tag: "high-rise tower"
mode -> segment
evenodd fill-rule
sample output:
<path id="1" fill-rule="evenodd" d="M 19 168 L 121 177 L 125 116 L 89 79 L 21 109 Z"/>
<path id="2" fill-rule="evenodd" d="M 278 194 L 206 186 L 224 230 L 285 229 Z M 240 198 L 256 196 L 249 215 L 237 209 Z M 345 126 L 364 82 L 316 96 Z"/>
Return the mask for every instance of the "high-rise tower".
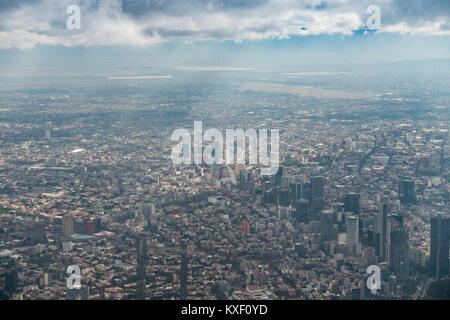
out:
<path id="1" fill-rule="evenodd" d="M 319 200 L 323 199 L 324 195 L 324 177 L 318 176 L 311 178 L 311 184 L 312 200 Z"/>
<path id="2" fill-rule="evenodd" d="M 183 241 L 181 245 L 182 245 L 181 265 L 180 274 L 180 293 L 181 299 L 186 300 L 187 296 L 188 266 L 187 245 L 186 241 Z"/>
<path id="3" fill-rule="evenodd" d="M 399 183 L 398 197 L 401 203 L 403 204 L 412 203 L 416 203 L 415 186 L 414 181 L 410 180 L 400 180 Z"/>
<path id="4" fill-rule="evenodd" d="M 347 217 L 346 222 L 347 244 L 353 246 L 357 246 L 359 242 L 359 236 L 358 238 L 359 232 L 359 221 L 358 216 L 354 215 L 350 215 L 352 216 Z"/>
<path id="5" fill-rule="evenodd" d="M 139 236 L 136 241 L 137 249 L 137 278 L 138 276 L 137 285 L 137 299 L 141 300 L 145 300 L 145 293 L 146 277 L 147 255 L 147 242 L 144 236 Z"/>
<path id="6" fill-rule="evenodd" d="M 44 133 L 45 139 L 50 140 L 48 139 L 52 139 L 51 138 L 52 122 L 49 121 L 44 124 Z"/>
<path id="7" fill-rule="evenodd" d="M 355 214 L 359 214 L 360 212 L 360 194 L 356 193 L 350 193 L 345 195 L 344 204 L 344 211 L 348 212 L 352 212 Z"/>
<path id="8" fill-rule="evenodd" d="M 62 221 L 62 233 L 64 238 L 67 238 L 71 236 L 74 232 L 74 219 L 72 215 L 67 214 L 63 216 Z"/>
<path id="9" fill-rule="evenodd" d="M 379 204 L 378 213 L 378 224 L 377 222 L 378 230 L 378 254 L 382 261 L 388 261 L 389 257 L 390 239 L 390 229 L 389 216 L 388 218 L 390 208 L 388 203 L 385 201 Z"/>
<path id="10" fill-rule="evenodd" d="M 402 276 L 409 276 L 409 239 L 408 234 L 404 226 L 403 221 L 403 217 L 398 215 L 393 215 L 391 218 L 391 230 L 390 241 L 391 239 L 389 254 L 389 265 L 391 272 L 397 275 Z"/>
<path id="11" fill-rule="evenodd" d="M 442 214 L 440 214 L 431 217 L 431 228 L 430 251 L 430 274 L 439 278 L 440 278 L 449 274 L 449 262 L 450 220 L 450 216 Z"/>

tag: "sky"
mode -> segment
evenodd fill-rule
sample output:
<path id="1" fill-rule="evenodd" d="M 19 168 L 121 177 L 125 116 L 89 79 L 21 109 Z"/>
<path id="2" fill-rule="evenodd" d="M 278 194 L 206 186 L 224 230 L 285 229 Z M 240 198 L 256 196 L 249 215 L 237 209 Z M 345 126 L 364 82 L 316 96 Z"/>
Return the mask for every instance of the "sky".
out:
<path id="1" fill-rule="evenodd" d="M 80 61 L 106 60 L 115 61 L 152 61 L 157 64 L 245 64 L 271 61 L 272 64 L 302 65 L 301 61 L 308 61 L 311 65 L 358 63 L 366 61 L 387 62 L 411 59 L 435 59 L 450 58 L 450 0 L 178 0 L 0 0 L 0 59 L 0 66 L 12 63 L 43 63 L 57 60 L 63 64 L 73 59 Z M 79 5 L 81 29 L 70 30 L 65 23 L 70 15 L 66 11 L 69 5 Z M 367 21 L 372 12 L 367 13 L 367 8 L 372 5 L 378 6 L 380 10 L 380 27 L 373 31 L 367 27 Z"/>

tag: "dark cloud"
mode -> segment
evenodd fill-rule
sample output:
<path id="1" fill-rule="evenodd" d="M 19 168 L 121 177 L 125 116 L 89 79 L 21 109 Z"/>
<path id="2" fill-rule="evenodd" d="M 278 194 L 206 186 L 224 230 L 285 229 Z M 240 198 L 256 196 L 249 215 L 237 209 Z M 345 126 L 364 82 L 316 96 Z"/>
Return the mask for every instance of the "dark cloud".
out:
<path id="1" fill-rule="evenodd" d="M 450 0 L 411 0 L 407 1 L 403 0 L 393 0 L 390 6 L 382 11 L 383 19 L 384 22 L 390 24 L 405 22 L 409 24 L 407 25 L 417 26 L 427 21 L 432 22 L 439 18 L 449 18 L 450 12 Z"/>
<path id="2" fill-rule="evenodd" d="M 237 8 L 241 9 L 246 8 L 256 8 L 264 5 L 268 3 L 270 1 L 266 0 L 220 0 L 216 1 L 212 1 L 221 7 L 222 8 Z"/>
<path id="3" fill-rule="evenodd" d="M 122 11 L 128 14 L 136 16 L 146 15 L 150 12 L 166 12 L 174 7 L 174 1 L 152 0 L 122 0 Z"/>
<path id="4" fill-rule="evenodd" d="M 23 5 L 32 5 L 37 3 L 41 0 L 0 0 L 0 11 L 5 11 L 10 9 L 17 8 Z"/>
<path id="5" fill-rule="evenodd" d="M 446 0 L 411 0 L 407 1 L 401 0 L 394 0 L 392 4 L 392 8 L 400 13 L 402 12 L 406 15 L 412 15 L 414 16 L 423 15 L 427 16 L 432 15 L 449 15 L 450 9 L 450 1 Z"/>
<path id="6" fill-rule="evenodd" d="M 122 11 L 127 14 L 138 17 L 151 13 L 166 13 L 164 14 L 178 15 L 203 11 L 213 11 L 237 9 L 254 9 L 262 6 L 269 2 L 269 0 L 189 0 L 191 1 L 182 0 L 122 0 Z"/>
<path id="7" fill-rule="evenodd" d="M 305 8 L 309 9 L 320 10 L 324 10 L 328 8 L 328 3 L 325 1 L 322 1 L 318 2 L 308 2 L 305 4 Z"/>

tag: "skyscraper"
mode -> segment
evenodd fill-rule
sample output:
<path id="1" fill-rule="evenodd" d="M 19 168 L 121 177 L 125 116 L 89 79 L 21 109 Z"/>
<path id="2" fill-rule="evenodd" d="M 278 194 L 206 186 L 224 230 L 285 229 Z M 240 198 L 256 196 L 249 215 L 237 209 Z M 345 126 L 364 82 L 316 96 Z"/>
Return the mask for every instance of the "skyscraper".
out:
<path id="1" fill-rule="evenodd" d="M 356 193 L 350 193 L 345 195 L 344 204 L 344 211 L 348 212 L 352 212 L 355 214 L 359 214 L 360 212 L 360 194 Z"/>
<path id="2" fill-rule="evenodd" d="M 62 221 L 62 229 L 63 237 L 70 237 L 74 232 L 74 219 L 72 215 L 68 214 L 67 214 L 63 216 Z"/>
<path id="3" fill-rule="evenodd" d="M 241 224 L 241 232 L 244 233 L 250 233 L 250 223 L 246 221 L 242 221 Z"/>
<path id="4" fill-rule="evenodd" d="M 281 183 L 279 189 L 279 195 L 280 195 L 279 199 L 280 205 L 285 206 L 287 206 L 291 204 L 291 195 L 289 187 L 290 180 L 289 177 L 284 176 L 282 177 L 281 178 Z"/>
<path id="5" fill-rule="evenodd" d="M 430 251 L 430 274 L 439 278 L 449 274 L 449 262 L 450 220 L 450 216 L 442 214 L 440 214 L 431 217 L 431 228 Z"/>
<path id="6" fill-rule="evenodd" d="M 5 273 L 5 291 L 10 294 L 16 293 L 18 288 L 18 274 L 17 270 L 14 265 L 12 268 Z"/>
<path id="7" fill-rule="evenodd" d="M 275 174 L 274 179 L 274 185 L 277 186 L 281 186 L 281 179 L 283 175 L 283 168 L 284 167 L 280 166 L 278 172 Z"/>
<path id="8" fill-rule="evenodd" d="M 188 267 L 187 244 L 185 240 L 182 243 L 181 267 L 180 272 L 180 293 L 181 299 L 186 300 L 188 292 L 187 294 L 188 268 Z"/>
<path id="9" fill-rule="evenodd" d="M 142 213 L 145 218 L 145 219 L 149 220 L 152 216 L 154 216 L 156 211 L 155 207 L 155 203 L 151 202 L 149 203 L 147 203 L 142 206 Z"/>
<path id="10" fill-rule="evenodd" d="M 137 299 L 141 300 L 145 300 L 145 294 L 146 276 L 147 254 L 147 242 L 144 236 L 139 236 L 136 241 L 137 249 L 137 275 L 138 279 L 137 284 Z"/>
<path id="11" fill-rule="evenodd" d="M 312 186 L 311 182 L 308 182 L 303 184 L 302 198 L 307 199 L 311 205 L 312 199 Z"/>
<path id="12" fill-rule="evenodd" d="M 417 202 L 416 201 L 415 190 L 415 186 L 414 181 L 410 180 L 403 180 L 399 181 L 399 186 L 398 195 L 399 199 L 402 204 L 413 203 Z"/>
<path id="13" fill-rule="evenodd" d="M 307 223 L 308 221 L 308 200 L 304 199 L 299 199 L 301 200 L 296 200 L 294 203 L 295 211 L 296 209 L 295 217 L 297 221 Z"/>
<path id="14" fill-rule="evenodd" d="M 382 261 L 387 261 L 389 257 L 390 239 L 390 227 L 388 215 L 389 215 L 389 204 L 385 201 L 379 204 L 378 213 L 378 220 L 377 224 L 378 230 L 378 241 L 379 239 L 378 248 L 378 254 Z"/>
<path id="15" fill-rule="evenodd" d="M 45 138 L 46 139 L 48 140 L 51 139 L 51 132 L 52 126 L 52 122 L 49 121 L 44 124 Z"/>
<path id="16" fill-rule="evenodd" d="M 84 218 L 83 221 L 83 233 L 89 235 L 93 235 L 95 232 L 95 221 L 92 219 L 88 218 Z"/>
<path id="17" fill-rule="evenodd" d="M 279 190 L 279 204 L 280 206 L 284 206 L 286 207 L 290 205 L 291 203 L 291 201 L 289 189 L 276 189 Z"/>
<path id="18" fill-rule="evenodd" d="M 390 236 L 389 265 L 390 271 L 399 276 L 409 276 L 409 237 L 407 232 L 404 226 L 404 217 L 400 215 L 391 215 L 390 218 L 391 231 Z"/>
<path id="19" fill-rule="evenodd" d="M 359 217 L 355 215 L 350 215 L 352 216 L 347 217 L 346 221 L 347 239 L 347 244 L 353 246 L 357 246 L 359 242 L 359 236 L 358 238 L 359 230 Z"/>
<path id="20" fill-rule="evenodd" d="M 281 179 L 280 186 L 282 191 L 288 191 L 289 189 L 289 185 L 290 181 L 289 177 L 285 176 L 281 177 Z"/>
<path id="21" fill-rule="evenodd" d="M 302 195 L 302 183 L 291 183 L 290 186 L 290 196 L 293 201 L 298 200 L 296 199 L 301 199 Z"/>
<path id="22" fill-rule="evenodd" d="M 323 199 L 324 195 L 324 177 L 318 176 L 311 178 L 311 184 L 312 200 L 319 200 Z"/>
<path id="23" fill-rule="evenodd" d="M 95 233 L 101 232 L 102 230 L 102 222 L 101 218 L 97 218 L 94 220 L 95 224 Z"/>
<path id="24" fill-rule="evenodd" d="M 389 264 L 391 272 L 397 275 L 402 275 L 406 276 L 409 275 L 409 244 L 408 233 L 403 227 L 399 227 L 392 230 L 390 235 L 391 240 L 390 253 Z"/>
<path id="25" fill-rule="evenodd" d="M 285 219 L 289 218 L 289 208 L 287 207 L 282 206 L 278 208 L 278 219 Z"/>

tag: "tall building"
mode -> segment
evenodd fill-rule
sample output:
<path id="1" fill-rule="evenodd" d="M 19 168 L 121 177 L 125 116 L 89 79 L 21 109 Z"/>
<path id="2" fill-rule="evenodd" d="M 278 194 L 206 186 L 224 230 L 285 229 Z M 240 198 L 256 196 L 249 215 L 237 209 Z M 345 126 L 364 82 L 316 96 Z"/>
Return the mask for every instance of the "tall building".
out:
<path id="1" fill-rule="evenodd" d="M 283 167 L 281 166 L 279 166 L 278 172 L 275 174 L 274 179 L 274 185 L 277 186 L 281 186 L 281 179 L 283 175 Z"/>
<path id="2" fill-rule="evenodd" d="M 16 293 L 18 289 L 18 273 L 15 267 L 13 267 L 5 273 L 5 291 L 10 294 Z"/>
<path id="3" fill-rule="evenodd" d="M 97 218 L 94 220 L 95 224 L 95 233 L 101 232 L 102 230 L 102 222 L 101 218 Z"/>
<path id="4" fill-rule="evenodd" d="M 66 253 L 70 252 L 71 250 L 72 252 L 73 246 L 73 242 L 71 241 L 63 241 L 62 244 L 63 248 L 63 252 Z"/>
<path id="5" fill-rule="evenodd" d="M 355 215 L 350 215 L 352 216 L 347 217 L 346 222 L 347 240 L 347 244 L 353 246 L 357 247 L 359 242 L 359 236 L 358 238 L 359 232 L 359 217 Z"/>
<path id="6" fill-rule="evenodd" d="M 87 235 L 93 235 L 95 232 L 95 221 L 92 219 L 87 218 L 83 219 L 83 233 Z"/>
<path id="7" fill-rule="evenodd" d="M 282 206 L 278 208 L 278 219 L 285 219 L 289 218 L 290 214 L 289 212 L 289 208 L 287 207 Z"/>
<path id="8" fill-rule="evenodd" d="M 62 229 L 63 237 L 70 237 L 74 232 L 74 217 L 71 215 L 67 214 L 63 216 L 62 221 Z"/>
<path id="9" fill-rule="evenodd" d="M 290 186 L 290 196 L 293 201 L 297 200 L 302 198 L 302 184 L 300 183 L 291 183 Z"/>
<path id="10" fill-rule="evenodd" d="M 308 200 L 304 199 L 299 199 L 301 200 L 296 200 L 294 203 L 295 211 L 296 209 L 295 217 L 297 221 L 307 223 L 308 221 L 308 204 L 309 204 Z"/>
<path id="11" fill-rule="evenodd" d="M 280 185 L 282 191 L 288 191 L 289 189 L 290 178 L 286 176 L 282 176 L 281 178 Z"/>
<path id="12" fill-rule="evenodd" d="M 141 300 L 145 300 L 145 293 L 146 277 L 147 255 L 147 242 L 144 236 L 140 235 L 136 240 L 137 250 L 137 278 L 138 276 L 137 285 L 137 299 Z"/>
<path id="13" fill-rule="evenodd" d="M 280 187 L 279 191 L 280 190 L 279 204 L 282 206 L 289 206 L 291 203 L 291 193 L 289 189 L 289 181 L 290 181 L 289 177 L 284 176 L 282 177 L 281 178 Z"/>
<path id="14" fill-rule="evenodd" d="M 280 188 L 279 190 L 277 187 L 277 189 L 279 192 L 279 205 L 282 206 L 289 206 L 291 203 L 291 201 L 289 189 L 284 189 Z"/>
<path id="15" fill-rule="evenodd" d="M 263 200 L 265 204 L 272 203 L 273 203 L 277 204 L 279 195 L 277 193 L 277 188 L 275 187 L 271 187 L 273 188 L 270 188 L 265 191 L 264 192 L 264 200 Z"/>
<path id="16" fill-rule="evenodd" d="M 46 139 L 51 139 L 52 122 L 46 122 L 44 125 L 45 140 Z"/>
<path id="17" fill-rule="evenodd" d="M 246 221 L 242 221 L 241 224 L 241 232 L 244 233 L 250 233 L 250 223 Z"/>
<path id="18" fill-rule="evenodd" d="M 345 195 L 344 204 L 344 211 L 348 212 L 352 212 L 355 214 L 359 214 L 360 212 L 360 194 L 356 193 L 350 193 Z"/>
<path id="19" fill-rule="evenodd" d="M 312 201 L 312 186 L 311 182 L 307 182 L 309 183 L 304 183 L 303 185 L 302 198 L 307 199 L 309 202 L 310 204 Z"/>
<path id="20" fill-rule="evenodd" d="M 151 202 L 149 203 L 147 203 L 142 206 L 142 213 L 144 217 L 148 220 L 153 216 L 154 216 L 156 211 L 155 204 L 156 203 Z"/>
<path id="21" fill-rule="evenodd" d="M 398 195 L 399 199 L 402 204 L 412 203 L 416 203 L 415 186 L 414 181 L 410 180 L 402 180 L 400 181 L 399 182 L 399 186 Z"/>
<path id="22" fill-rule="evenodd" d="M 381 261 L 386 261 L 389 259 L 390 239 L 390 232 L 389 213 L 390 209 L 389 205 L 386 201 L 379 204 L 378 211 L 378 217 L 377 226 L 378 230 L 377 234 L 378 246 L 377 254 L 381 259 Z"/>
<path id="23" fill-rule="evenodd" d="M 311 178 L 311 186 L 312 200 L 319 200 L 323 199 L 324 195 L 324 177 L 318 176 Z"/>
<path id="24" fill-rule="evenodd" d="M 391 230 L 391 242 L 389 263 L 390 269 L 394 274 L 398 275 L 409 276 L 409 240 L 407 231 L 403 227 L 399 227 Z"/>
<path id="25" fill-rule="evenodd" d="M 188 272 L 188 263 L 187 248 L 187 244 L 184 240 L 182 243 L 181 268 L 180 271 L 180 293 L 181 299 L 186 300 L 188 294 L 187 290 Z"/>
<path id="26" fill-rule="evenodd" d="M 430 251 L 430 273 L 432 276 L 436 276 L 440 278 L 449 274 L 449 262 L 450 220 L 450 215 L 439 214 L 431 217 L 431 228 Z"/>

